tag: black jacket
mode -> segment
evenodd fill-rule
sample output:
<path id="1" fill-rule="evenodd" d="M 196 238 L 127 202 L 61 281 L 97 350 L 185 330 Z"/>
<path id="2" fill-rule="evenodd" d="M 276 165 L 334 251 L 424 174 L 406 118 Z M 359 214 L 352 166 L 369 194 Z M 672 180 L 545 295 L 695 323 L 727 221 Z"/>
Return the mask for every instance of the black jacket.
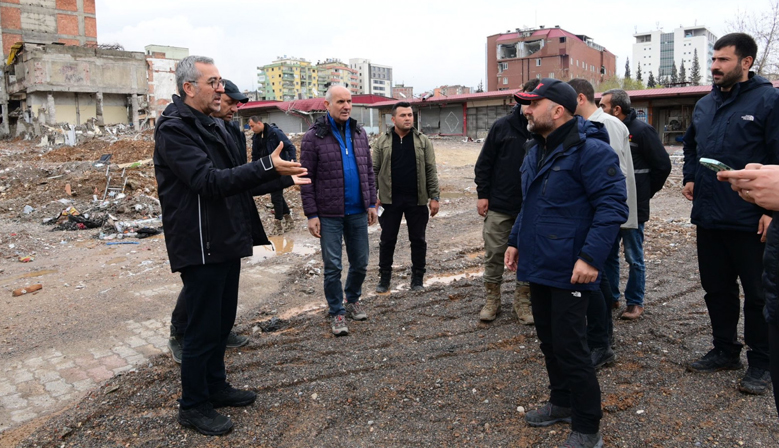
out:
<path id="1" fill-rule="evenodd" d="M 699 164 L 700 157 L 713 158 L 735 169 L 743 169 L 747 163 L 775 164 L 779 163 L 779 91 L 767 80 L 750 72 L 748 80 L 734 85 L 729 94 L 725 96 L 718 86 L 714 86 L 711 93 L 698 101 L 693 112 L 692 123 L 684 137 L 684 184 L 691 181 L 695 182 L 691 222 L 706 229 L 743 231 L 753 233 L 757 232 L 759 219 L 769 212 L 740 198 L 727 182 L 718 182 L 715 172 Z"/>
<path id="2" fill-rule="evenodd" d="M 526 152 L 525 143 L 532 136 L 527 129 L 528 122 L 517 105 L 511 113 L 499 119 L 494 123 L 489 132 L 475 166 L 475 182 L 477 186 L 478 199 L 489 199 L 489 210 L 515 216 L 519 213 L 522 203 L 522 197 L 520 171 Z"/>
<path id="3" fill-rule="evenodd" d="M 235 144 L 224 128 L 214 123 L 211 131 L 179 97 L 174 94 L 172 103 L 167 106 L 158 122 L 155 132 L 154 162 L 167 249 L 172 271 L 176 272 L 189 266 L 223 262 L 251 255 L 253 245 L 269 244 L 253 200 L 247 190 L 279 177 L 269 157 L 247 164 L 245 154 L 241 158 Z"/>
<path id="4" fill-rule="evenodd" d="M 281 152 L 281 159 L 288 161 L 297 161 L 296 152 L 296 148 L 282 131 L 273 125 L 264 123 L 264 128 L 263 135 L 255 134 L 252 137 L 252 160 L 256 160 L 260 158 L 271 154 L 282 141 L 284 146 Z"/>
<path id="5" fill-rule="evenodd" d="M 633 163 L 637 196 L 637 218 L 639 223 L 644 223 L 649 220 L 650 212 L 650 200 L 657 192 L 663 188 L 665 182 L 671 171 L 671 163 L 670 158 L 661 141 L 656 130 L 649 124 L 637 118 L 636 112 L 633 108 L 623 121 L 629 131 L 630 146 Z"/>

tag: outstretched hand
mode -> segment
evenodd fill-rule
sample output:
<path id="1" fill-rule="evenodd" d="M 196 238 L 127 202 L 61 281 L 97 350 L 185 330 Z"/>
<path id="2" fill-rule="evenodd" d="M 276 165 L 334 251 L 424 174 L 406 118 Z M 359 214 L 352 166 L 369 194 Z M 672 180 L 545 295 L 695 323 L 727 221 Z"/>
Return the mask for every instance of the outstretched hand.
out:
<path id="1" fill-rule="evenodd" d="M 300 163 L 296 162 L 286 161 L 281 158 L 280 154 L 284 146 L 282 141 L 271 154 L 271 159 L 274 167 L 280 175 L 289 175 L 304 176 L 308 174 L 307 169 L 302 167 Z"/>

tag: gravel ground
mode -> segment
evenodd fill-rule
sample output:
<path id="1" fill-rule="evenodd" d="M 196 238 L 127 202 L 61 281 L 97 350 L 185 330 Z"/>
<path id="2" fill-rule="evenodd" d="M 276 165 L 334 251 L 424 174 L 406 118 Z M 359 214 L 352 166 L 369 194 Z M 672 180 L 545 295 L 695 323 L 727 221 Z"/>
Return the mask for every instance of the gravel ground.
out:
<path id="1" fill-rule="evenodd" d="M 323 306 L 321 260 L 318 254 L 275 256 L 258 265 L 269 273 L 277 266 L 292 266 L 276 276 L 283 292 L 262 296 L 238 317 L 237 331 L 252 336 L 249 346 L 227 353 L 227 369 L 230 383 L 259 392 L 256 404 L 246 408 L 225 408 L 236 424 L 232 433 L 222 437 L 204 437 L 176 423 L 179 370 L 166 354 L 154 357 L 147 363 L 111 379 L 59 413 L 0 434 L 0 446 L 135 447 L 180 446 L 356 447 L 361 446 L 464 446 L 547 447 L 562 444 L 569 430 L 566 424 L 534 429 L 524 423 L 523 412 L 548 400 L 547 377 L 534 328 L 519 325 L 509 307 L 514 285 L 506 273 L 502 314 L 490 325 L 477 320 L 485 296 L 479 272 L 482 260 L 481 221 L 476 213 L 472 166 L 479 144 L 435 140 L 442 187 L 442 209 L 429 225 L 427 291 L 409 292 L 409 244 L 398 244 L 393 290 L 389 295 L 372 294 L 378 279 L 378 228 L 371 229 L 371 258 L 364 299 L 370 320 L 350 323 L 350 336 L 337 338 L 331 335 Z M 653 216 L 646 228 L 647 294 L 645 315 L 638 322 L 615 321 L 617 363 L 599 372 L 604 412 L 602 431 L 607 447 L 777 446 L 777 414 L 771 396 L 745 396 L 735 388 L 744 370 L 703 375 L 687 373 L 684 364 L 709 350 L 710 330 L 697 270 L 693 228 L 689 223 L 689 203 L 680 195 L 679 166 L 652 204 Z M 291 234 L 298 244 L 309 244 L 302 226 Z M 160 243 L 150 249 L 156 256 L 165 256 Z M 402 228 L 400 242 L 407 237 Z"/>

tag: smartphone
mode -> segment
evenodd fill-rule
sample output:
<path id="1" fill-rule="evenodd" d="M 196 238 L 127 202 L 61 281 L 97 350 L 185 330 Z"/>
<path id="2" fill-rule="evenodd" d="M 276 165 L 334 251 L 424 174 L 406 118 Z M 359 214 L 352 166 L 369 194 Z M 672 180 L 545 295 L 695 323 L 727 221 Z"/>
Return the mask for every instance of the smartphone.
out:
<path id="1" fill-rule="evenodd" d="M 377 210 L 377 216 L 381 217 L 384 211 L 384 210 L 383 206 L 380 205 Z"/>
<path id="2" fill-rule="evenodd" d="M 723 171 L 729 171 L 734 169 L 717 160 L 708 158 L 701 158 L 699 161 L 701 165 L 702 165 L 716 172 Z"/>

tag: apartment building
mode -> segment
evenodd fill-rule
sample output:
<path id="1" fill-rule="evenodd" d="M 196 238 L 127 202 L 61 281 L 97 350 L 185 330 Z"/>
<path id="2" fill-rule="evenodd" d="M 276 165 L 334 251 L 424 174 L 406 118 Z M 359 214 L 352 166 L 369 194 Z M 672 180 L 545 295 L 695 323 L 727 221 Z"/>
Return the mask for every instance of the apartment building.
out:
<path id="1" fill-rule="evenodd" d="M 286 101 L 297 99 L 316 97 L 325 93 L 318 86 L 318 68 L 312 65 L 312 63 L 302 58 L 287 57 L 283 56 L 278 58 L 270 64 L 257 68 L 258 94 L 261 100 L 273 100 Z"/>
<path id="2" fill-rule="evenodd" d="M 318 87 L 323 96 L 330 85 L 340 85 L 346 87 L 353 95 L 360 94 L 358 70 L 350 67 L 338 59 L 334 58 L 330 58 L 322 62 L 318 62 L 316 66 L 318 73 Z"/>
<path id="3" fill-rule="evenodd" d="M 711 84 L 711 59 L 713 55 L 713 47 L 718 37 L 704 26 L 695 26 L 691 27 L 679 27 L 670 32 L 665 32 L 661 29 L 653 31 L 634 34 L 633 54 L 631 62 L 634 72 L 640 65 L 643 79 L 647 79 L 650 70 L 656 79 L 670 78 L 674 62 L 679 72 L 683 61 L 688 78 L 691 70 L 696 49 L 700 67 L 701 85 Z M 687 80 L 678 80 L 682 82 Z"/>
<path id="4" fill-rule="evenodd" d="M 396 84 L 392 89 L 392 98 L 403 100 L 409 100 L 413 98 L 413 86 L 406 86 L 402 84 Z"/>
<path id="5" fill-rule="evenodd" d="M 529 79 L 546 77 L 564 80 L 583 77 L 597 86 L 602 80 L 616 74 L 616 56 L 586 35 L 577 35 L 563 29 L 556 25 L 552 28 L 520 29 L 487 37 L 486 62 L 487 91 L 516 89 Z"/>
<path id="6" fill-rule="evenodd" d="M 33 1 L 8 0 L 0 2 L 0 36 L 4 58 L 8 57 L 12 46 L 18 42 L 30 42 L 47 44 L 52 43 L 59 43 L 67 45 L 86 46 L 97 44 L 97 33 L 95 7 L 95 0 L 41 0 Z"/>
<path id="7" fill-rule="evenodd" d="M 353 58 L 349 60 L 349 67 L 358 71 L 358 84 L 359 92 L 363 94 L 374 94 L 388 97 L 392 97 L 392 67 L 384 65 L 374 64 L 368 59 L 362 58 Z"/>

